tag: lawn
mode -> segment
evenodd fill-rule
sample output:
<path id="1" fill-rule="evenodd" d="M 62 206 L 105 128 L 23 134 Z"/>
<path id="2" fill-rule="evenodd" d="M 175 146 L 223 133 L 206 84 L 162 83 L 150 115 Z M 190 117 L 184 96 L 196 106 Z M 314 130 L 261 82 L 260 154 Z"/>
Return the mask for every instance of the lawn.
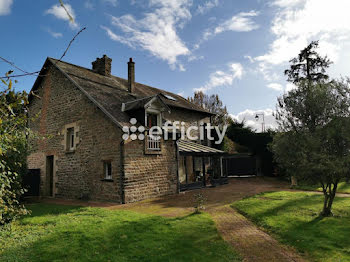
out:
<path id="1" fill-rule="evenodd" d="M 214 223 L 207 214 L 194 214 L 179 218 L 166 218 L 158 216 L 142 214 L 130 211 L 110 210 L 102 208 L 86 208 L 45 204 L 30 205 L 32 215 L 23 218 L 13 224 L 11 233 L 7 231 L 0 231 L 0 261 L 240 261 L 238 255 L 219 236 Z"/>
<path id="2" fill-rule="evenodd" d="M 311 193 L 287 192 L 273 192 L 260 194 L 234 203 L 233 207 L 237 209 L 267 231 L 272 233 L 275 237 L 283 243 L 293 246 L 311 260 L 316 261 L 350 261 L 350 198 L 336 198 L 333 211 L 335 216 L 321 219 L 318 215 L 321 210 L 323 198 L 322 195 Z"/>
<path id="3" fill-rule="evenodd" d="M 304 190 L 318 191 L 322 192 L 322 187 L 321 189 L 320 185 L 315 185 L 301 184 L 297 186 L 294 188 Z M 345 193 L 350 194 L 350 183 L 342 182 L 338 184 L 338 187 L 337 192 L 340 193 Z"/>

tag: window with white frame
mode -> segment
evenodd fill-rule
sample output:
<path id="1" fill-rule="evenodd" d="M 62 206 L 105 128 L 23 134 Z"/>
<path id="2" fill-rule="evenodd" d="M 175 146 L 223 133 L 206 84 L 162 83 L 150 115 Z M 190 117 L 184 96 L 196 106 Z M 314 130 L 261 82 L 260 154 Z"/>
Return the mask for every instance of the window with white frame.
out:
<path id="1" fill-rule="evenodd" d="M 75 148 L 75 138 L 74 127 L 72 127 L 67 129 L 67 138 L 66 136 L 67 142 L 66 140 L 67 144 L 67 150 L 69 151 L 73 151 Z"/>
<path id="2" fill-rule="evenodd" d="M 105 161 L 103 162 L 104 164 L 104 179 L 107 180 L 112 180 L 112 166 L 111 161 Z"/>
<path id="3" fill-rule="evenodd" d="M 161 115 L 159 111 L 154 109 L 147 109 L 146 112 L 146 119 L 145 117 L 146 126 L 150 129 L 156 126 L 161 127 Z M 156 151 L 160 151 L 161 149 L 161 140 L 159 136 L 155 136 L 157 135 L 157 130 L 151 129 L 153 130 L 152 134 L 147 134 L 146 141 L 146 146 L 147 150 Z"/>

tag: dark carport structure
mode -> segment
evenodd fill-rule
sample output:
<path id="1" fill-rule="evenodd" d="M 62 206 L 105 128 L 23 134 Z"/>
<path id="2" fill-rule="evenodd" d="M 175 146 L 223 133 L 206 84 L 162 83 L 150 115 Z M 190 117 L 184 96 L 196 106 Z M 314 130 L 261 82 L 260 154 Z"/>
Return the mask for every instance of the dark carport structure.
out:
<path id="1" fill-rule="evenodd" d="M 177 141 L 178 157 L 178 174 L 179 190 L 182 191 L 209 186 L 215 186 L 219 184 L 227 183 L 227 177 L 224 176 L 223 169 L 223 157 L 225 152 L 211 147 L 190 141 L 180 140 Z"/>

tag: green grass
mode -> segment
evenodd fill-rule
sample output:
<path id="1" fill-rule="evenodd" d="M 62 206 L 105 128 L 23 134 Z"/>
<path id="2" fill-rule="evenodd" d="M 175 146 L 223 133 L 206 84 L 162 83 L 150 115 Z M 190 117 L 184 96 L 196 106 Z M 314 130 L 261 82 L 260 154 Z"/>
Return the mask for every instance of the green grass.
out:
<path id="1" fill-rule="evenodd" d="M 295 187 L 296 189 L 307 190 L 314 191 L 318 191 L 322 192 L 322 188 L 318 185 L 311 185 L 305 184 L 301 184 Z M 345 193 L 350 194 L 350 183 L 342 182 L 338 184 L 338 187 L 337 192 L 340 193 Z"/>
<path id="2" fill-rule="evenodd" d="M 30 207 L 32 215 L 23 218 L 12 225 L 12 232 L 0 231 L 0 261 L 240 261 L 239 257 L 220 237 L 213 222 L 207 214 L 191 215 L 179 218 L 167 218 L 128 211 L 114 210 L 99 208 L 83 208 L 46 204 L 35 204 Z"/>
<path id="3" fill-rule="evenodd" d="M 278 239 L 283 243 L 293 246 L 312 261 L 350 261 L 350 198 L 336 198 L 333 207 L 334 217 L 324 218 L 320 218 L 319 214 L 322 208 L 323 196 L 311 193 L 281 192 L 276 192 L 272 193 L 263 193 L 234 203 L 233 206 L 257 224 L 273 234 Z"/>

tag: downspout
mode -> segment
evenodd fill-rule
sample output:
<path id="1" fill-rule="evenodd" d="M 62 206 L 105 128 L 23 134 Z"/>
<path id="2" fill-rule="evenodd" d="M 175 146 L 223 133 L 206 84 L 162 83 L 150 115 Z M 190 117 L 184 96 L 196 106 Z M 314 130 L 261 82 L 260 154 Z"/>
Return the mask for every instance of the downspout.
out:
<path id="1" fill-rule="evenodd" d="M 120 192 L 121 204 L 125 204 L 125 197 L 124 182 L 125 178 L 124 161 L 124 141 L 123 139 L 120 143 Z"/>
<path id="2" fill-rule="evenodd" d="M 177 176 L 177 193 L 180 193 L 180 188 L 179 173 L 179 163 L 180 159 L 179 152 L 178 140 L 177 138 L 175 142 L 176 154 L 176 160 Z"/>

